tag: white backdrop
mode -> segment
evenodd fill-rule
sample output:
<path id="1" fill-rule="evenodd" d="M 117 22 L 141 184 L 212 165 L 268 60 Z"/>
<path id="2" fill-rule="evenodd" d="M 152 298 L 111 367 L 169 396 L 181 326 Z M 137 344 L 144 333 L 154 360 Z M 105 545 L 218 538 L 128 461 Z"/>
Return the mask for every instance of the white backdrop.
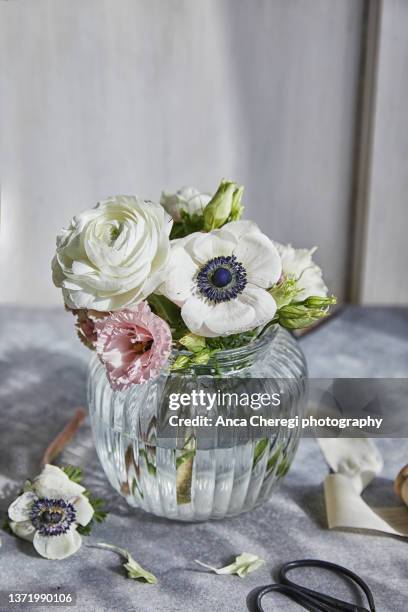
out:
<path id="1" fill-rule="evenodd" d="M 214 189 L 222 175 L 246 185 L 246 213 L 258 221 L 272 238 L 302 246 L 320 245 L 318 260 L 324 265 L 327 283 L 342 299 L 348 278 L 354 136 L 361 43 L 363 0 L 114 0 L 17 0 L 0 3 L 1 137 L 1 170 L 2 194 L 0 250 L 0 301 L 53 304 L 61 300 L 50 279 L 50 262 L 58 229 L 67 223 L 73 214 L 114 193 L 132 193 L 158 200 L 161 188 L 171 190 L 190 183 L 206 191 Z"/>

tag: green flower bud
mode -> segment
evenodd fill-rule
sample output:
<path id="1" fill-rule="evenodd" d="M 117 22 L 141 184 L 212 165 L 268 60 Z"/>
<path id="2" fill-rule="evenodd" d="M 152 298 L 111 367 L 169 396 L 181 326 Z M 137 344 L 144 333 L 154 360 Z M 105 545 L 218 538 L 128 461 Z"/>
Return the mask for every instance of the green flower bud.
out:
<path id="1" fill-rule="evenodd" d="M 278 311 L 279 323 L 284 327 L 291 329 L 298 329 L 310 326 L 313 323 L 317 320 L 327 315 L 326 311 L 322 309 L 312 309 L 300 303 L 297 304 L 289 305 L 283 307 Z"/>
<path id="2" fill-rule="evenodd" d="M 215 194 L 205 208 L 203 213 L 204 221 L 204 231 L 208 232 L 214 229 L 218 229 L 224 225 L 230 216 L 232 209 L 234 192 L 237 190 L 237 186 L 235 182 L 222 180 Z"/>
<path id="3" fill-rule="evenodd" d="M 317 320 L 327 316 L 330 305 L 335 304 L 336 300 L 335 296 L 323 297 L 325 296 L 311 296 L 300 302 L 286 303 L 281 306 L 279 300 L 285 297 L 284 287 L 280 288 L 278 284 L 277 288 L 272 288 L 270 291 L 278 304 L 277 318 L 279 323 L 284 327 L 291 329 L 298 329 L 311 326 Z M 288 288 L 288 293 L 290 293 L 290 284 Z M 277 293 L 276 297 L 274 293 Z"/>
<path id="4" fill-rule="evenodd" d="M 243 186 L 236 188 L 233 194 L 230 218 L 231 221 L 236 221 L 240 219 L 243 213 L 244 209 L 241 203 L 244 190 Z"/>
<path id="5" fill-rule="evenodd" d="M 322 297 L 320 296 L 310 296 L 305 299 L 302 303 L 310 308 L 326 308 L 331 305 L 336 304 L 337 301 L 335 296 Z"/>
<path id="6" fill-rule="evenodd" d="M 297 287 L 297 279 L 288 277 L 271 288 L 269 292 L 275 300 L 278 309 L 291 303 L 299 292 L 302 290 Z"/>
<path id="7" fill-rule="evenodd" d="M 176 358 L 170 369 L 173 371 L 181 370 L 185 368 L 189 365 L 190 361 L 190 357 L 186 355 L 181 355 Z"/>
<path id="8" fill-rule="evenodd" d="M 208 364 L 212 354 L 212 351 L 209 349 L 205 349 L 197 353 L 196 353 L 192 359 L 192 362 L 197 365 L 204 365 Z"/>
<path id="9" fill-rule="evenodd" d="M 192 333 L 188 333 L 179 340 L 179 343 L 192 352 L 196 353 L 200 351 L 206 347 L 206 342 L 205 338 Z"/>

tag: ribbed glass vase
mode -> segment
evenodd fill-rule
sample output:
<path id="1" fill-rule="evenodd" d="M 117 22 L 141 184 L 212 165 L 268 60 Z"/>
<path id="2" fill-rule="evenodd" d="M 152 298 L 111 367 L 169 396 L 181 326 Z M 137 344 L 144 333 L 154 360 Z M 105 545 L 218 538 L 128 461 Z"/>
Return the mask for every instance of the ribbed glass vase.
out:
<path id="1" fill-rule="evenodd" d="M 100 461 L 111 484 L 126 500 L 130 505 L 169 519 L 195 521 L 233 516 L 252 509 L 267 500 L 276 486 L 288 471 L 296 451 L 300 433 L 299 426 L 292 429 L 282 427 L 269 437 L 255 439 L 246 429 L 231 428 L 227 437 L 214 426 L 210 430 L 199 427 L 175 429 L 173 438 L 161 437 L 159 423 L 163 421 L 163 410 L 171 393 L 188 393 L 204 385 L 207 392 L 237 381 L 231 380 L 238 378 L 252 391 L 272 393 L 278 389 L 284 399 L 275 415 L 284 418 L 302 417 L 305 402 L 306 368 L 305 360 L 296 340 L 285 330 L 279 327 L 272 327 L 265 334 L 245 347 L 220 351 L 208 365 L 194 366 L 187 372 L 164 374 L 142 385 L 135 385 L 125 391 L 112 391 L 103 367 L 96 356 L 91 359 L 88 381 L 88 401 L 95 444 Z M 199 412 L 193 405 L 183 409 L 183 417 L 195 417 Z M 212 412 L 213 419 L 226 412 L 225 407 L 216 405 Z"/>

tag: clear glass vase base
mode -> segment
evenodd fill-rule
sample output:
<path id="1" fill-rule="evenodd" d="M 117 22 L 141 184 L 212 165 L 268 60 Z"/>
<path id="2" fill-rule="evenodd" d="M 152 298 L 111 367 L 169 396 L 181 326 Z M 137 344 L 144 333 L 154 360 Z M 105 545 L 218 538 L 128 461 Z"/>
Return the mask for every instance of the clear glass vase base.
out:
<path id="1" fill-rule="evenodd" d="M 102 466 L 111 484 L 126 500 L 128 504 L 159 516 L 181 521 L 202 521 L 235 516 L 259 506 L 267 500 L 290 468 L 299 440 L 300 428 L 280 428 L 274 436 L 257 439 L 245 439 L 241 432 L 227 444 L 216 436 L 204 439 L 199 427 L 175 435 L 173 440 L 161 439 L 158 424 L 162 418 L 163 398 L 167 398 L 170 392 L 190 392 L 195 383 L 205 377 L 209 386 L 215 387 L 220 378 L 200 369 L 187 375 L 179 374 L 163 375 L 143 385 L 135 385 L 126 391 L 114 392 L 109 385 L 104 368 L 95 355 L 90 362 L 88 381 L 88 404 L 96 449 Z M 223 352 L 219 357 L 222 368 L 222 380 L 239 377 L 251 382 L 251 390 L 258 381 L 278 381 L 288 401 L 280 409 L 280 416 L 291 418 L 301 415 L 304 408 L 306 380 L 306 364 L 302 353 L 295 339 L 283 329 L 277 328 L 250 346 Z M 187 416 L 196 417 L 196 410 L 192 407 L 187 410 Z"/>

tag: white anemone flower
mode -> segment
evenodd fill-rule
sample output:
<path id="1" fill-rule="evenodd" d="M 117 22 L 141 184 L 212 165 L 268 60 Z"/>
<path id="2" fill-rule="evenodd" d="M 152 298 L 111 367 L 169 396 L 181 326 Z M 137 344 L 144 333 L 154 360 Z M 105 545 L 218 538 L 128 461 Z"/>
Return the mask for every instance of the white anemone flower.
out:
<path id="1" fill-rule="evenodd" d="M 301 301 L 311 296 L 316 296 L 327 297 L 328 289 L 323 280 L 321 268 L 313 261 L 312 257 L 318 248 L 316 246 L 311 249 L 296 249 L 289 244 L 285 245 L 274 242 L 275 245 L 279 252 L 282 262 L 282 273 L 287 278 L 294 278 L 296 281 L 296 285 L 299 291 L 296 296 L 296 301 Z"/>
<path id="2" fill-rule="evenodd" d="M 181 307 L 181 315 L 186 325 L 193 333 L 207 337 L 225 336 L 253 329 L 272 320 L 276 311 L 276 302 L 267 290 L 277 282 L 281 275 L 281 260 L 277 249 L 267 236 L 262 233 L 256 224 L 250 221 L 235 221 L 227 224 L 220 229 L 207 233 L 198 232 L 173 242 L 165 281 L 160 289 L 165 296 Z"/>
<path id="3" fill-rule="evenodd" d="M 181 219 L 181 210 L 191 215 L 194 214 L 203 214 L 204 209 L 211 199 L 211 195 L 205 193 L 201 193 L 198 189 L 190 186 L 181 187 L 176 193 L 170 193 L 162 192 L 160 200 L 160 203 L 171 217 L 178 223 Z"/>
<path id="4" fill-rule="evenodd" d="M 37 552 L 42 556 L 48 559 L 62 559 L 76 553 L 81 545 L 81 537 L 77 531 L 78 524 L 84 526 L 91 521 L 94 511 L 88 499 L 84 494 L 85 488 L 69 479 L 63 470 L 53 465 L 46 465 L 40 475 L 25 487 L 24 491 L 9 507 L 10 528 L 19 537 L 32 542 Z"/>

